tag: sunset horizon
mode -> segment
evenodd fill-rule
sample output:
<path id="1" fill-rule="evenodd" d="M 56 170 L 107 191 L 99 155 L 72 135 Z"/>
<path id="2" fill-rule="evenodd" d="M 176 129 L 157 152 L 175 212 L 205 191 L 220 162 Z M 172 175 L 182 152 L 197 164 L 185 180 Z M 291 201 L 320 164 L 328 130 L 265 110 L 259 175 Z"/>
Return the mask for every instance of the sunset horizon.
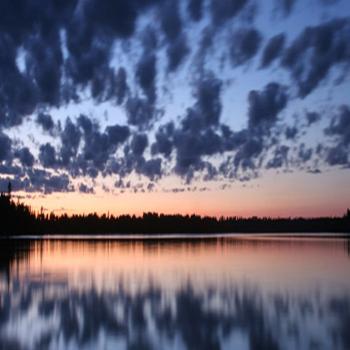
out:
<path id="1" fill-rule="evenodd" d="M 350 350 L 350 0 L 0 0 L 0 350 L 273 350 Z"/>
<path id="2" fill-rule="evenodd" d="M 12 195 L 37 211 L 72 214 L 89 212 L 138 215 L 147 212 L 193 214 L 215 216 L 243 216 L 300 217 L 341 216 L 350 205 L 350 89 L 349 60 L 350 7 L 347 0 L 283 1 L 270 0 L 263 3 L 252 0 L 183 0 L 179 1 L 133 0 L 129 3 L 107 0 L 100 4 L 96 0 L 53 1 L 41 7 L 33 0 L 20 2 L 18 12 L 9 2 L 3 5 L 0 28 L 0 72 L 2 79 L 0 86 L 0 191 L 6 192 L 8 181 L 12 182 Z"/>
<path id="3" fill-rule="evenodd" d="M 337 183 L 338 193 L 333 192 L 332 196 L 324 189 L 327 184 L 312 181 L 315 175 L 310 174 L 306 177 L 309 181 L 301 182 L 298 175 L 290 174 L 287 184 L 283 181 L 278 181 L 273 185 L 278 188 L 274 194 L 269 191 L 269 183 L 265 184 L 266 181 L 252 180 L 249 185 L 235 184 L 228 188 L 211 189 L 203 187 L 194 189 L 185 185 L 181 190 L 161 189 L 150 192 L 122 193 L 75 193 L 77 192 L 45 194 L 29 194 L 25 192 L 13 193 L 12 198 L 30 206 L 36 212 L 53 213 L 57 215 L 89 214 L 91 213 L 117 215 L 141 215 L 147 212 L 155 212 L 161 214 L 171 214 L 211 216 L 218 218 L 222 216 L 253 217 L 322 217 L 343 216 L 350 205 L 349 201 L 350 195 L 343 197 L 347 183 L 347 178 L 338 178 Z M 282 189 L 293 182 L 292 177 L 296 177 L 294 184 L 299 182 L 299 186 L 293 186 L 290 192 Z M 335 181 L 331 173 L 327 181 Z M 340 186 L 342 179 L 345 183 Z M 273 179 L 278 178 L 278 173 Z"/>

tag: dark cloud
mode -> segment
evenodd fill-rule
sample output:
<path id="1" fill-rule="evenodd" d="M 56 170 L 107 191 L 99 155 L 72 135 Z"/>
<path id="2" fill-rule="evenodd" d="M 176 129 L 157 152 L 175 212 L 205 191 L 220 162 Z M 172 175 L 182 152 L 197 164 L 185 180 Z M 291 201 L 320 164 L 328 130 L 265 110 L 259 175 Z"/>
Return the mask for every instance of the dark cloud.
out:
<path id="1" fill-rule="evenodd" d="M 67 118 L 63 129 L 60 133 L 60 146 L 57 151 L 52 145 L 48 143 L 40 147 L 39 159 L 45 168 L 61 168 L 65 170 L 70 171 L 73 175 L 77 175 L 75 170 L 83 168 L 86 171 L 84 164 L 78 159 L 78 149 L 84 139 L 84 151 L 86 151 L 86 147 L 96 147 L 96 151 L 98 153 L 98 148 L 96 146 L 92 131 L 89 135 L 92 139 L 87 141 L 86 135 L 89 129 L 94 127 L 93 123 L 87 117 L 81 116 L 78 120 L 77 124 L 73 123 L 70 118 Z"/>
<path id="2" fill-rule="evenodd" d="M 210 156 L 220 152 L 222 144 L 220 136 L 211 129 L 197 130 L 199 129 L 191 129 L 187 130 L 182 129 L 174 134 L 174 144 L 176 148 L 176 161 L 175 172 L 181 176 L 191 179 L 193 177 L 194 171 L 203 170 L 207 167 L 202 158 L 204 156 Z"/>
<path id="3" fill-rule="evenodd" d="M 157 113 L 153 104 L 146 99 L 138 97 L 130 97 L 126 103 L 126 112 L 129 124 L 141 127 L 145 127 L 149 126 L 152 120 L 156 117 Z"/>
<path id="4" fill-rule="evenodd" d="M 253 170 L 256 168 L 255 159 L 261 155 L 264 149 L 264 145 L 263 138 L 259 135 L 254 134 L 246 133 L 246 139 L 238 149 L 233 159 L 234 170 L 233 175 L 234 173 L 236 177 L 236 173 L 240 167 L 244 170 L 250 169 Z"/>
<path id="5" fill-rule="evenodd" d="M 285 39 L 285 35 L 282 33 L 271 38 L 267 44 L 266 45 L 263 52 L 261 60 L 261 67 L 265 68 L 266 67 L 267 67 L 275 60 L 281 55 L 284 47 Z"/>
<path id="6" fill-rule="evenodd" d="M 115 90 L 117 102 L 119 105 L 123 103 L 129 90 L 127 83 L 127 74 L 124 68 L 122 67 L 120 68 L 119 68 L 116 74 L 115 86 L 116 90 L 116 92 Z"/>
<path id="7" fill-rule="evenodd" d="M 136 70 L 136 75 L 138 82 L 144 93 L 147 97 L 150 103 L 154 103 L 156 98 L 156 56 L 153 54 L 145 54 L 141 59 L 138 64 Z"/>
<path id="8" fill-rule="evenodd" d="M 307 162 L 308 161 L 312 158 L 313 153 L 313 149 L 311 148 L 307 148 L 305 144 L 303 142 L 299 147 L 298 156 L 299 160 L 303 163 Z"/>
<path id="9" fill-rule="evenodd" d="M 133 138 L 130 145 L 131 149 L 131 152 L 136 156 L 142 156 L 144 152 L 148 145 L 148 140 L 147 135 L 143 134 L 135 134 Z"/>
<path id="10" fill-rule="evenodd" d="M 327 135 L 334 136 L 337 138 L 340 143 L 346 146 L 350 146 L 350 110 L 349 106 L 344 106 L 340 107 L 339 112 L 334 118 L 332 118 L 330 125 L 327 127 L 325 131 Z"/>
<path id="11" fill-rule="evenodd" d="M 15 152 L 15 157 L 17 157 L 20 161 L 23 166 L 28 167 L 32 167 L 34 163 L 34 157 L 30 151 L 28 147 L 23 147 Z"/>
<path id="12" fill-rule="evenodd" d="M 11 147 L 12 143 L 10 138 L 7 135 L 3 134 L 0 130 L 0 162 L 6 160 L 8 160 L 11 155 Z"/>
<path id="13" fill-rule="evenodd" d="M 77 153 L 80 142 L 81 137 L 81 133 L 78 127 L 67 117 L 64 129 L 62 130 L 61 137 L 61 144 L 60 155 L 61 161 L 63 166 L 68 166 L 70 162 L 74 159 Z"/>
<path id="14" fill-rule="evenodd" d="M 53 106 L 59 106 L 61 99 L 61 81 L 63 57 L 61 50 L 61 44 L 59 33 L 55 32 L 50 35 L 50 37 L 46 38 L 36 36 L 29 39 L 26 43 L 26 70 L 28 75 L 35 83 L 38 90 L 39 98 L 40 102 L 46 104 Z"/>
<path id="15" fill-rule="evenodd" d="M 59 192 L 67 192 L 75 190 L 71 185 L 69 176 L 66 174 L 53 174 L 44 170 L 36 169 L 28 171 L 29 184 L 28 182 L 26 190 L 33 191 L 38 191 L 46 193 Z"/>
<path id="16" fill-rule="evenodd" d="M 39 159 L 41 163 L 44 167 L 51 168 L 55 167 L 57 165 L 56 152 L 55 148 L 50 144 L 48 143 L 45 144 L 40 146 L 39 153 Z"/>
<path id="17" fill-rule="evenodd" d="M 96 123 L 95 123 L 88 117 L 84 115 L 80 115 L 77 120 L 77 123 L 78 127 L 82 129 L 83 133 L 88 134 L 92 133 L 94 128 L 97 127 Z"/>
<path id="18" fill-rule="evenodd" d="M 174 169 L 175 173 L 190 181 L 193 177 L 196 171 L 208 172 L 212 165 L 208 161 L 204 161 L 203 157 L 212 155 L 222 152 L 223 148 L 221 135 L 213 129 L 218 128 L 222 108 L 221 101 L 222 82 L 209 72 L 201 76 L 196 83 L 194 87 L 195 104 L 187 110 L 186 114 L 178 128 L 171 123 L 160 128 L 156 134 L 156 140 L 151 149 L 154 154 L 160 153 L 168 158 L 174 148 L 175 152 L 176 161 Z"/>
<path id="19" fill-rule="evenodd" d="M 120 179 L 116 182 L 115 186 L 121 188 L 132 188 L 137 191 L 141 189 L 137 186 L 132 186 L 128 181 L 125 185 L 123 178 L 124 177 L 134 172 L 134 173 L 148 177 L 152 181 L 157 180 L 163 176 L 162 161 L 160 158 L 154 158 L 146 159 L 143 154 L 148 144 L 147 136 L 143 134 L 136 134 L 129 145 L 124 148 L 124 155 L 122 158 L 116 159 L 110 164 L 109 173 L 119 175 Z M 144 191 L 143 187 L 141 191 Z"/>
<path id="20" fill-rule="evenodd" d="M 232 64 L 235 66 L 243 64 L 255 56 L 261 44 L 262 39 L 261 35 L 256 29 L 252 28 L 250 29 L 242 29 L 236 32 L 231 43 L 230 53 Z"/>
<path id="21" fill-rule="evenodd" d="M 249 98 L 249 109 L 248 113 L 249 119 L 248 128 L 234 133 L 227 125 L 220 124 L 222 82 L 209 73 L 204 75 L 198 80 L 194 90 L 195 104 L 188 109 L 178 128 L 171 123 L 163 126 L 156 132 L 156 140 L 152 145 L 151 150 L 153 154 L 162 154 L 168 159 L 172 153 L 175 157 L 175 163 L 174 172 L 190 182 L 198 172 L 204 180 L 212 180 L 219 175 L 231 178 L 242 178 L 239 170 L 245 171 L 249 169 L 253 173 L 244 177 L 248 179 L 262 166 L 262 157 L 269 149 L 268 137 L 271 130 L 277 122 L 278 115 L 286 106 L 288 99 L 286 88 L 276 83 L 270 83 L 261 91 L 251 91 Z M 274 158 L 270 162 L 269 167 L 281 167 L 287 163 L 285 159 L 288 152 L 284 147 L 280 146 L 275 152 Z M 210 160 L 214 155 L 223 155 L 228 152 L 228 157 L 218 169 Z"/>
<path id="22" fill-rule="evenodd" d="M 147 191 L 152 192 L 154 191 L 156 186 L 155 183 L 151 182 L 147 185 Z"/>
<path id="23" fill-rule="evenodd" d="M 0 86 L 1 124 L 10 126 L 21 123 L 23 116 L 32 114 L 39 105 L 58 106 L 71 100 L 77 101 L 80 92 L 89 89 L 93 98 L 99 102 L 111 99 L 116 95 L 120 104 L 125 96 L 124 77 L 115 73 L 110 64 L 113 47 L 115 40 L 129 38 L 134 33 L 137 19 L 147 8 L 161 2 L 157 0 L 131 0 L 126 2 L 107 0 L 102 2 L 94 0 L 84 1 L 49 1 L 43 6 L 39 6 L 37 1 L 20 1 L 15 4 L 5 1 L 1 3 L 0 48 L 2 55 L 0 61 L 0 72 L 3 80 Z M 20 59 L 25 63 L 24 71 L 19 71 L 16 62 L 18 55 L 18 49 L 22 49 Z"/>
<path id="24" fill-rule="evenodd" d="M 314 169 L 308 169 L 307 172 L 311 174 L 317 175 L 322 173 L 322 171 L 320 169 L 316 168 Z"/>
<path id="25" fill-rule="evenodd" d="M 160 15 L 161 27 L 167 40 L 170 42 L 174 41 L 178 37 L 182 30 L 182 23 L 179 11 L 179 3 L 176 1 L 166 0 L 161 8 Z"/>
<path id="26" fill-rule="evenodd" d="M 292 127 L 287 127 L 285 131 L 286 140 L 287 139 L 292 140 L 296 140 L 295 139 L 298 134 L 298 128 L 294 126 Z"/>
<path id="27" fill-rule="evenodd" d="M 198 63 L 197 63 L 199 67 L 203 66 L 207 54 L 212 47 L 215 41 L 214 42 L 216 31 L 215 33 L 215 28 L 214 28 L 210 26 L 206 26 L 201 32 L 201 34 L 199 42 L 199 48 L 196 54 Z"/>
<path id="28" fill-rule="evenodd" d="M 168 60 L 168 70 L 171 72 L 176 71 L 176 70 L 181 64 L 190 51 L 188 46 L 187 43 L 186 37 L 184 35 L 180 35 L 176 40 L 169 45 L 167 50 Z"/>
<path id="29" fill-rule="evenodd" d="M 95 122 L 92 122 L 88 117 L 81 115 L 77 121 L 77 127 L 81 128 L 82 134 L 82 147 L 80 152 L 76 156 L 77 161 L 73 165 L 73 169 L 77 168 L 85 174 L 87 174 L 95 178 L 99 172 L 104 172 L 108 161 L 115 153 L 118 147 L 126 141 L 130 134 L 130 130 L 127 126 L 115 125 L 106 127 L 105 131 L 101 133 L 99 125 Z"/>
<path id="30" fill-rule="evenodd" d="M 294 9 L 295 3 L 298 1 L 296 0 L 277 0 L 276 3 L 277 8 L 281 10 L 284 15 L 289 15 L 292 11 Z"/>
<path id="31" fill-rule="evenodd" d="M 189 54 L 189 50 L 187 42 L 187 38 L 183 30 L 183 25 L 178 2 L 174 1 L 167 0 L 161 7 L 159 15 L 160 17 L 161 28 L 165 36 L 165 41 L 167 58 L 168 62 L 168 72 L 174 72 L 183 62 L 185 57 Z"/>
<path id="32" fill-rule="evenodd" d="M 249 132 L 246 128 L 240 131 L 234 132 L 226 125 L 222 125 L 220 126 L 223 139 L 225 145 L 225 149 L 232 151 L 236 149 L 242 145 L 247 141 Z"/>
<path id="33" fill-rule="evenodd" d="M 114 184 L 116 188 L 126 189 L 131 188 L 131 182 L 129 181 L 125 183 L 122 179 L 119 179 L 119 180 L 114 183 L 116 184 Z"/>
<path id="34" fill-rule="evenodd" d="M 20 72 L 17 66 L 16 61 L 17 48 L 11 36 L 5 32 L 0 32 L 0 74 L 1 78 L 0 87 L 0 125 L 11 126 L 21 124 L 23 117 L 32 113 L 36 107 L 37 99 L 37 89 L 30 78 Z"/>
<path id="35" fill-rule="evenodd" d="M 173 140 L 175 128 L 174 123 L 169 123 L 160 127 L 155 136 L 155 142 L 153 143 L 151 148 L 152 154 L 161 154 L 167 158 L 169 157 L 172 151 L 173 147 Z"/>
<path id="36" fill-rule="evenodd" d="M 214 173 L 210 163 L 201 159 L 206 156 L 210 156 L 223 151 L 223 143 L 220 134 L 213 129 L 218 128 L 222 108 L 221 101 L 222 82 L 211 73 L 206 73 L 201 76 L 196 83 L 194 87 L 195 104 L 189 109 L 178 128 L 173 123 L 169 123 L 159 128 L 155 136 L 155 141 L 151 147 L 152 154 L 161 154 L 168 159 L 174 149 L 175 151 L 175 165 L 174 172 L 189 181 L 193 178 L 195 172 L 199 171 Z"/>
<path id="37" fill-rule="evenodd" d="M 28 36 L 29 33 L 35 31 L 48 38 L 54 30 L 61 24 L 71 16 L 77 4 L 77 0 L 67 1 L 48 1 L 45 8 L 35 1 L 19 1 L 15 3 L 9 0 L 1 1 L 0 14 L 1 12 L 0 21 L 1 25 L 0 27 L 1 31 L 10 33 L 15 42 L 19 43 Z"/>
<path id="38" fill-rule="evenodd" d="M 274 168 L 280 168 L 284 165 L 288 163 L 288 159 L 289 147 L 284 145 L 280 145 L 282 146 L 278 146 L 275 150 L 273 156 L 268 162 L 266 166 L 267 169 Z"/>
<path id="39" fill-rule="evenodd" d="M 75 99 L 75 91 L 81 93 L 87 90 L 90 91 L 91 97 L 98 102 L 102 102 L 109 99 L 115 98 L 116 92 L 116 78 L 114 70 L 110 67 L 111 53 L 114 39 L 109 37 L 103 37 L 99 38 L 96 33 L 94 37 L 91 32 L 92 28 L 90 26 L 87 33 L 84 31 L 85 25 L 78 21 L 77 28 L 73 27 L 72 29 L 68 28 L 67 47 L 69 51 L 69 55 L 65 63 L 65 70 L 69 79 L 67 83 L 71 83 L 72 96 L 68 96 L 68 100 Z"/>
<path id="40" fill-rule="evenodd" d="M 191 18 L 194 21 L 198 21 L 202 19 L 203 11 L 203 0 L 188 0 L 188 4 L 187 8 Z"/>
<path id="41" fill-rule="evenodd" d="M 109 41 L 101 43 L 96 39 L 93 36 L 90 32 L 93 28 L 88 28 L 88 23 L 84 23 L 76 20 L 67 27 L 67 47 L 69 54 L 68 58 L 65 64 L 65 68 L 70 79 L 71 79 L 75 86 L 83 88 L 88 85 L 99 71 L 108 68 L 108 60 L 110 52 L 110 43 Z"/>
<path id="42" fill-rule="evenodd" d="M 248 0 L 221 0 L 219 1 L 215 0 L 210 0 L 210 9 L 213 23 L 216 25 L 221 25 L 230 19 L 236 16 L 245 6 L 248 2 Z"/>
<path id="43" fill-rule="evenodd" d="M 333 70 L 337 65 L 344 63 L 348 63 L 350 58 L 350 45 L 348 40 L 350 28 L 350 23 L 348 19 L 335 19 L 314 27 L 307 27 L 292 43 L 286 50 L 282 59 L 282 64 L 291 74 L 297 85 L 300 97 L 304 97 L 311 93 L 328 75 L 331 69 Z M 346 74 L 345 70 L 342 74 Z"/>
<path id="44" fill-rule="evenodd" d="M 309 126 L 317 122 L 321 119 L 321 115 L 319 113 L 315 112 L 307 112 L 306 115 L 307 122 L 308 126 Z"/>
<path id="45" fill-rule="evenodd" d="M 1 31 L 0 46 L 3 53 L 3 58 L 0 63 L 1 76 L 4 78 L 0 88 L 0 103 L 3 98 L 2 124 L 9 125 L 19 124 L 24 116 L 32 113 L 39 103 L 51 106 L 58 106 L 63 100 L 76 99 L 78 91 L 90 86 L 92 97 L 99 101 L 110 99 L 114 95 L 118 82 L 109 64 L 112 45 L 116 38 L 126 38 L 133 34 L 138 15 L 145 8 L 158 2 L 156 1 L 130 1 L 126 3 L 110 1 L 99 2 L 91 0 L 84 2 L 72 1 L 49 1 L 44 7 L 38 6 L 36 1 L 19 2 L 15 7 L 6 1 L 1 4 Z M 23 73 L 19 71 L 16 62 L 17 50 L 20 46 L 24 51 L 25 69 Z M 64 62 L 61 38 L 61 33 L 65 33 L 67 48 L 67 58 Z M 119 102 L 123 99 L 123 93 L 117 93 Z"/>
<path id="46" fill-rule="evenodd" d="M 116 84 L 116 77 L 113 69 L 109 67 L 104 67 L 97 72 L 92 79 L 91 84 L 91 95 L 94 100 L 99 103 L 107 101 L 112 101 L 116 100 L 118 103 L 118 97 L 116 89 L 117 89 Z"/>
<path id="47" fill-rule="evenodd" d="M 329 126 L 325 130 L 325 134 L 331 137 L 335 143 L 335 145 L 329 149 L 327 154 L 326 159 L 329 165 L 343 165 L 350 164 L 349 151 L 350 153 L 350 108 L 347 106 L 342 106 L 339 110 L 338 114 L 334 117 L 332 119 Z"/>
<path id="48" fill-rule="evenodd" d="M 11 178 L 13 177 L 1 177 L 0 180 L 0 189 L 4 191 L 7 191 L 9 181 L 10 183 L 11 181 L 12 188 L 12 192 L 22 191 L 25 190 L 29 191 L 30 189 L 30 183 L 28 179 L 19 180 L 17 177 Z"/>
<path id="49" fill-rule="evenodd" d="M 184 188 L 173 188 L 169 190 L 173 193 L 182 193 L 186 191 L 186 189 Z"/>
<path id="50" fill-rule="evenodd" d="M 130 133 L 129 127 L 125 126 L 117 125 L 114 125 L 106 127 L 106 131 L 105 131 L 107 135 L 109 143 L 111 146 L 115 146 L 124 143 L 127 139 L 129 137 Z M 88 139 L 86 139 L 86 142 L 88 142 Z"/>
<path id="51" fill-rule="evenodd" d="M 154 158 L 145 161 L 138 165 L 137 170 L 137 172 L 147 177 L 152 181 L 156 180 L 162 176 L 162 160 L 159 158 Z"/>
<path id="52" fill-rule="evenodd" d="M 22 176 L 24 174 L 24 170 L 22 166 L 18 166 L 10 165 L 7 163 L 3 164 L 2 165 L 0 161 L 0 174 L 13 175 L 16 177 Z"/>
<path id="53" fill-rule="evenodd" d="M 288 95 L 285 87 L 277 83 L 270 83 L 265 86 L 264 90 L 259 92 L 259 91 L 254 90 L 250 92 L 248 97 L 249 107 L 249 111 L 248 115 L 249 119 L 249 127 L 254 127 L 263 125 L 267 127 L 275 123 L 277 119 L 279 113 L 286 107 L 288 100 Z"/>
<path id="54" fill-rule="evenodd" d="M 219 168 L 221 173 L 228 178 L 234 178 L 242 181 L 246 181 L 256 177 L 259 171 L 263 166 L 263 160 L 265 156 L 270 154 L 272 148 L 272 158 L 266 163 L 266 168 L 278 168 L 287 165 L 287 156 L 289 152 L 289 146 L 280 145 L 273 149 L 274 144 L 278 143 L 285 134 L 283 134 L 276 140 L 271 136 L 273 132 L 280 127 L 277 124 L 279 113 L 286 107 L 288 100 L 287 91 L 285 87 L 277 83 L 269 83 L 263 90 L 259 91 L 254 90 L 249 93 L 248 98 L 248 128 L 237 132 L 232 131 L 226 126 L 222 126 L 223 150 L 232 152 L 222 163 Z"/>
<path id="55" fill-rule="evenodd" d="M 60 136 L 61 144 L 57 153 L 55 149 L 51 144 L 41 145 L 40 150 L 39 159 L 44 167 L 60 169 L 67 171 L 73 176 L 78 176 L 85 175 L 94 178 L 100 173 L 104 173 L 107 169 L 107 163 L 115 154 L 117 148 L 127 140 L 130 134 L 129 127 L 116 124 L 108 126 L 102 132 L 98 123 L 89 119 L 86 115 L 81 115 L 74 124 L 68 117 Z"/>
<path id="56" fill-rule="evenodd" d="M 41 192 L 46 194 L 56 192 L 66 192 L 73 191 L 74 189 L 71 183 L 68 175 L 63 173 L 52 173 L 45 170 L 34 168 L 27 168 L 25 173 L 14 173 L 15 177 L 11 177 L 5 178 L 0 179 L 0 183 L 7 186 L 8 181 L 11 181 L 13 191 Z"/>
<path id="57" fill-rule="evenodd" d="M 133 34 L 135 27 L 135 23 L 137 16 L 137 10 L 135 7 L 135 1 L 130 1 L 126 2 L 120 1 L 113 1 L 109 0 L 101 2 L 97 0 L 85 2 L 84 12 L 85 18 L 91 20 L 92 24 L 99 28 L 103 31 L 110 32 L 117 36 L 124 37 L 128 37 Z"/>
<path id="58" fill-rule="evenodd" d="M 39 113 L 37 116 L 36 121 L 37 124 L 41 126 L 44 131 L 48 132 L 52 132 L 52 129 L 53 131 L 55 125 L 51 115 L 43 113 Z"/>
<path id="59" fill-rule="evenodd" d="M 90 194 L 94 193 L 94 188 L 87 185 L 83 183 L 82 183 L 80 184 L 79 185 L 79 192 L 81 193 Z"/>
<path id="60" fill-rule="evenodd" d="M 347 165 L 349 160 L 348 157 L 348 152 L 342 145 L 338 144 L 337 146 L 333 147 L 330 148 L 327 153 L 326 160 L 328 164 L 332 166 L 341 165 Z"/>
<path id="61" fill-rule="evenodd" d="M 222 109 L 221 97 L 222 87 L 222 82 L 209 72 L 209 73 L 203 75 L 197 82 L 195 88 L 194 97 L 196 98 L 196 102 L 193 108 L 193 114 L 191 113 L 188 114 L 188 118 L 183 123 L 185 127 L 192 122 L 197 122 L 196 118 L 199 118 L 200 123 L 204 125 L 217 125 L 219 121 Z"/>
<path id="62" fill-rule="evenodd" d="M 240 131 L 233 131 L 221 121 L 223 90 L 231 76 L 221 80 L 206 69 L 217 71 L 216 59 L 222 52 L 210 52 L 225 36 L 219 36 L 226 23 L 228 31 L 236 30 L 221 62 L 225 64 L 225 58 L 231 59 L 234 67 L 245 64 L 257 55 L 262 44 L 262 34 L 247 20 L 255 5 L 251 0 L 186 0 L 182 2 L 167 0 L 132 0 L 128 1 L 100 0 L 49 0 L 43 7 L 36 0 L 16 1 L 3 0 L 0 5 L 0 172 L 19 177 L 18 186 L 31 190 L 38 189 L 45 192 L 72 188 L 66 176 L 78 176 L 97 177 L 117 174 L 121 177 L 134 173 L 156 180 L 169 173 L 175 173 L 188 180 L 197 175 L 206 180 L 222 176 L 246 179 L 250 177 L 237 171 L 246 169 L 256 171 L 263 167 L 262 159 L 270 159 L 268 167 L 277 168 L 287 165 L 282 144 L 287 138 L 289 144 L 298 140 L 304 130 L 298 126 L 276 125 L 281 121 L 279 115 L 287 105 L 289 97 L 286 87 L 276 83 L 270 83 L 260 91 L 254 89 L 249 93 L 248 126 Z M 261 58 L 261 67 L 266 67 L 281 57 L 281 66 L 289 71 L 297 86 L 300 96 L 304 97 L 314 90 L 333 70 L 346 76 L 346 66 L 350 57 L 349 35 L 350 29 L 349 19 L 336 19 L 316 26 L 307 28 L 285 48 L 285 34 L 281 33 L 271 38 L 264 48 Z M 186 82 L 192 87 L 194 101 L 176 122 L 170 122 L 158 128 L 162 100 L 157 97 L 168 88 L 158 79 L 177 79 L 177 71 L 189 58 L 193 58 Z M 331 165 L 348 164 L 349 138 L 347 126 L 348 115 L 344 108 L 325 131 L 331 143 L 325 146 L 321 155 L 310 149 L 289 148 L 299 162 L 306 162 L 315 154 Z M 128 126 L 110 125 L 102 129 L 100 120 L 81 115 L 76 121 L 68 118 L 62 125 L 51 117 L 49 109 L 65 107 L 90 99 L 95 105 L 107 101 L 125 108 Z M 34 158 L 35 151 L 12 141 L 1 129 L 20 125 L 29 115 L 37 115 L 35 122 L 44 131 L 57 139 L 39 146 L 38 160 Z M 278 3 L 286 14 L 292 11 L 295 1 L 283 0 Z M 307 113 L 305 129 L 320 119 L 318 113 Z M 188 29 L 194 25 L 203 35 L 197 44 Z M 49 169 L 45 174 L 34 167 L 38 164 Z M 223 156 L 221 171 L 214 159 Z M 210 60 L 208 53 L 213 53 L 215 62 Z M 206 15 L 209 21 L 199 23 Z M 88 187 L 78 188 L 85 193 Z M 131 39 L 138 44 L 136 49 Z"/>
<path id="63" fill-rule="evenodd" d="M 149 26 L 144 29 L 144 31 L 140 34 L 141 36 L 141 41 L 143 46 L 144 52 L 153 52 L 158 48 L 159 44 L 158 34 L 154 28 L 150 26 Z"/>
<path id="64" fill-rule="evenodd" d="M 74 190 L 70 183 L 70 179 L 69 179 L 68 175 L 64 174 L 62 175 L 58 175 L 45 178 L 43 181 L 44 192 L 46 193 L 57 192 L 70 192 Z"/>

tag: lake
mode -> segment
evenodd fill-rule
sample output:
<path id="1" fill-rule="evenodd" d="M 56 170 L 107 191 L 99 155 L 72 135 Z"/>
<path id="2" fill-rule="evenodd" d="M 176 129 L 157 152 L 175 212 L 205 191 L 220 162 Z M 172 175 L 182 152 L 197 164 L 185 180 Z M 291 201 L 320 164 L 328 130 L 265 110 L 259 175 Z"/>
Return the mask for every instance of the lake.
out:
<path id="1" fill-rule="evenodd" d="M 177 349 L 210 350 L 223 349 L 350 349 L 350 244 L 348 239 L 323 236 L 295 237 L 272 235 L 215 235 L 211 236 L 168 236 L 163 238 L 139 237 L 84 237 L 0 240 L 0 349 L 32 350 L 45 349 L 161 349 Z"/>

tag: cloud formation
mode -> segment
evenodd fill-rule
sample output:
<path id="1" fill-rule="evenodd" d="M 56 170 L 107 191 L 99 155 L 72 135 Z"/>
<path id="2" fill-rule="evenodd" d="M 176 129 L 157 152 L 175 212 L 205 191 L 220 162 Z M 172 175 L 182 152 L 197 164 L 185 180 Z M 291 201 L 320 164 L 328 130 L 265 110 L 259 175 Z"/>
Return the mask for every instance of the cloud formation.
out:
<path id="1" fill-rule="evenodd" d="M 256 55 L 260 46 L 262 39 L 261 35 L 256 29 L 250 28 L 252 29 L 242 29 L 236 32 L 233 39 L 231 46 L 231 58 L 233 66 L 240 65 L 245 63 Z"/>
<path id="2" fill-rule="evenodd" d="M 75 190 L 90 194 L 89 181 L 109 176 L 128 184 L 130 175 L 144 177 L 154 182 L 169 175 L 177 175 L 181 181 L 209 180 L 250 180 L 266 169 L 298 168 L 316 159 L 327 166 L 349 167 L 349 137 L 348 132 L 349 108 L 344 104 L 328 125 L 323 124 L 325 145 L 319 150 L 302 139 L 306 133 L 326 121 L 327 108 L 318 109 L 313 105 L 305 107 L 299 124 L 292 120 L 294 104 L 306 103 L 322 87 L 330 85 L 335 90 L 348 79 L 350 54 L 350 20 L 347 16 L 323 19 L 295 28 L 295 33 L 267 30 L 257 18 L 269 12 L 272 16 L 276 8 L 291 20 L 301 2 L 286 0 L 261 4 L 254 0 L 187 0 L 175 1 L 145 0 L 115 1 L 82 0 L 64 1 L 49 0 L 41 7 L 36 0 L 13 2 L 5 0 L 0 3 L 0 178 L 13 178 L 17 189 L 38 190 L 46 192 Z M 320 1 L 317 6 L 328 9 L 336 3 Z M 29 131 L 17 136 L 17 130 L 24 130 L 29 125 Z M 104 108 L 117 111 L 106 116 Z M 88 111 L 79 108 L 86 103 Z"/>
<path id="3" fill-rule="evenodd" d="M 350 31 L 350 20 L 345 18 L 335 19 L 314 27 L 307 27 L 291 44 L 286 50 L 283 55 L 282 64 L 290 73 L 296 83 L 298 88 L 299 96 L 303 98 L 310 94 L 328 75 L 334 66 L 349 63 L 350 55 L 350 46 L 348 38 Z M 342 73 L 347 75 L 347 69 L 343 67 Z"/>
<path id="4" fill-rule="evenodd" d="M 329 165 L 339 165 L 350 166 L 350 159 L 349 155 L 350 147 L 350 110 L 349 106 L 342 106 L 339 110 L 338 114 L 334 117 L 332 119 L 329 126 L 325 130 L 325 134 L 332 137 L 335 142 L 332 147 L 328 151 L 327 157 L 326 159 Z"/>
<path id="5" fill-rule="evenodd" d="M 278 114 L 286 107 L 288 100 L 288 96 L 286 88 L 277 83 L 270 83 L 266 85 L 263 91 L 250 91 L 248 98 L 249 102 L 248 123 L 251 128 L 262 126 L 269 128 L 272 124 L 276 122 Z"/>
<path id="6" fill-rule="evenodd" d="M 273 37 L 272 37 L 266 45 L 263 52 L 261 60 L 261 67 L 265 68 L 266 67 L 268 66 L 282 54 L 282 52 L 285 42 L 285 37 L 284 33 L 281 33 L 277 35 Z"/>

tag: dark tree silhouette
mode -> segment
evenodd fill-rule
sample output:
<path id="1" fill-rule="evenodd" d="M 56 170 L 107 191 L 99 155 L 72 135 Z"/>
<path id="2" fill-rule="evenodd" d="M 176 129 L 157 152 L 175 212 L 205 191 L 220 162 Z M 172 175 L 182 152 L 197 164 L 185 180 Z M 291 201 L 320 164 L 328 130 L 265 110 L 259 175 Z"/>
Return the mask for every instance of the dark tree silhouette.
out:
<path id="1" fill-rule="evenodd" d="M 346 213 L 345 216 L 349 221 L 350 219 L 350 209 L 348 208 Z"/>
<path id="2" fill-rule="evenodd" d="M 11 181 L 9 181 L 8 184 L 8 196 L 11 200 L 12 186 Z"/>
<path id="3" fill-rule="evenodd" d="M 15 203 L 11 199 L 10 195 L 6 195 L 2 193 L 0 196 L 0 234 L 4 236 L 8 236 L 12 235 L 23 234 L 37 233 L 39 228 L 38 225 L 39 224 L 35 215 L 30 211 L 29 207 L 23 204 L 19 203 Z"/>
<path id="4" fill-rule="evenodd" d="M 26 206 L 20 203 L 14 203 L 10 197 L 2 194 L 0 198 L 0 234 L 7 236 L 19 234 L 94 234 L 113 233 L 124 234 L 145 233 L 149 234 L 192 233 L 204 234 L 209 233 L 317 233 L 321 232 L 350 234 L 350 217 L 348 212 L 342 217 L 304 218 L 285 218 L 253 217 L 249 218 L 233 217 L 224 217 L 218 218 L 206 216 L 191 215 L 168 215 L 153 213 L 145 213 L 139 217 L 127 215 L 116 216 L 103 214 L 99 216 L 95 213 L 69 216 L 65 214 L 58 216 L 53 213 L 45 214 L 43 210 L 39 213 L 35 214 Z"/>

